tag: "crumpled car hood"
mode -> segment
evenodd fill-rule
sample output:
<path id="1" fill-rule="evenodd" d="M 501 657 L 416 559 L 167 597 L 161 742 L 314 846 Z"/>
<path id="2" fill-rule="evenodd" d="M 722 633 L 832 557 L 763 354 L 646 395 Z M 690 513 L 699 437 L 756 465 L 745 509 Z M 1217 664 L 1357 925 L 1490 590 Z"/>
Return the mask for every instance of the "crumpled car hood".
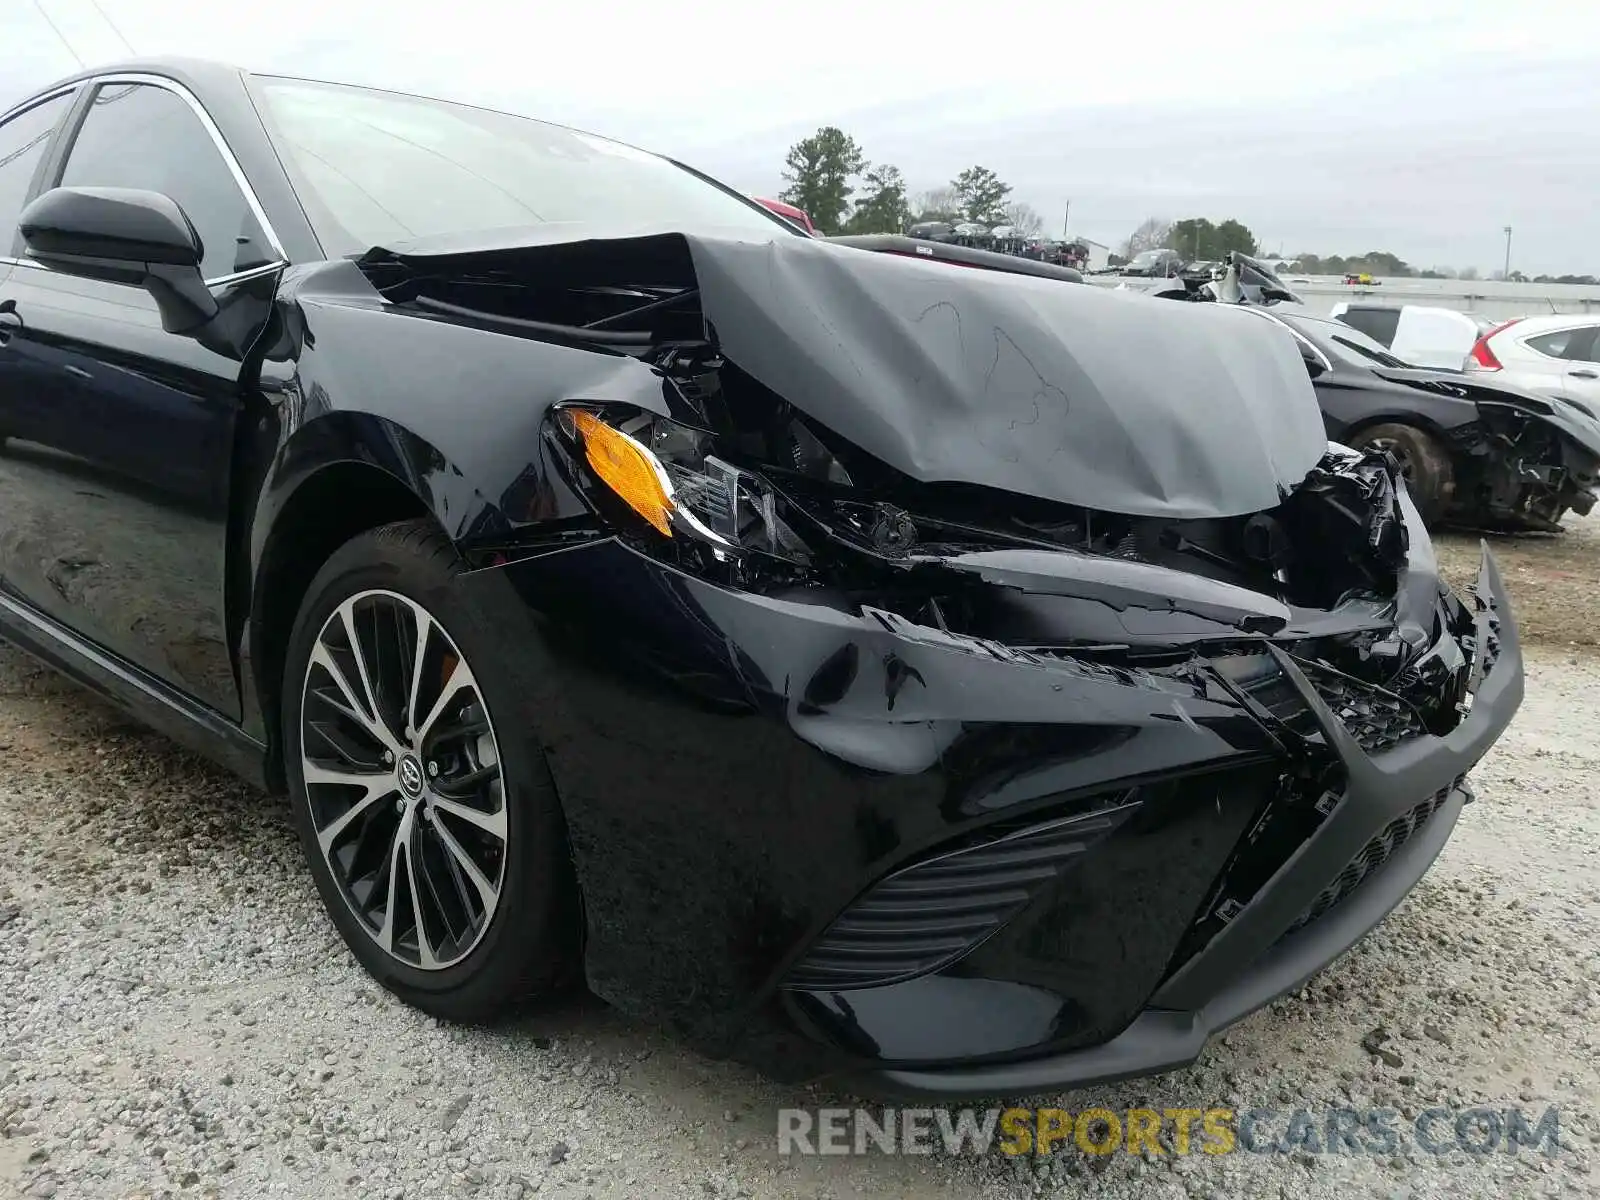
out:
<path id="1" fill-rule="evenodd" d="M 567 265 L 585 249 L 620 279 L 630 258 L 655 264 L 686 249 L 706 318 L 725 357 L 801 411 L 880 460 L 920 481 L 974 484 L 1118 513 L 1179 518 L 1234 516 L 1271 508 L 1299 484 L 1325 451 L 1327 435 L 1302 361 L 1290 338 L 1270 325 L 1217 306 L 1187 306 L 1068 283 L 937 264 L 830 244 L 822 239 L 628 230 L 616 238 L 572 226 L 497 232 L 473 240 L 416 242 L 371 253 L 438 270 L 441 258 L 516 260 L 535 273 L 541 255 L 556 255 Z"/>

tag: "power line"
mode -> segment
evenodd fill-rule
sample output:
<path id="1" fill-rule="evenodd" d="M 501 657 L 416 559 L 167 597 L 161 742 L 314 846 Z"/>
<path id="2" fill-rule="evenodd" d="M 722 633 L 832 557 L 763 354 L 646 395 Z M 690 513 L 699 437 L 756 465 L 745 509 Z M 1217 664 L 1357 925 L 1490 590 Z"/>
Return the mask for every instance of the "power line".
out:
<path id="1" fill-rule="evenodd" d="M 131 55 L 137 55 L 137 51 L 115 23 L 109 17 L 101 6 L 98 0 L 89 0 L 96 11 L 116 35 Z"/>
<path id="2" fill-rule="evenodd" d="M 84 68 L 86 64 L 50 16 L 43 6 L 41 0 L 33 0 L 33 5 L 61 42 L 65 46 L 80 68 Z"/>

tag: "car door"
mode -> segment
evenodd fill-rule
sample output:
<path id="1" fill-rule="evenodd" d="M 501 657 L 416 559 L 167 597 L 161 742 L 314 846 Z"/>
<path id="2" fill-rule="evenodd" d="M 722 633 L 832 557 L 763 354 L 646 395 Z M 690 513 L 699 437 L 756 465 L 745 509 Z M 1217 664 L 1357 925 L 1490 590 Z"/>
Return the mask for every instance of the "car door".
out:
<path id="1" fill-rule="evenodd" d="M 1562 365 L 1562 387 L 1565 395 L 1586 403 L 1593 411 L 1600 411 L 1600 323 L 1574 330 L 1565 348 Z"/>
<path id="2" fill-rule="evenodd" d="M 20 251 L 18 217 L 45 166 L 51 139 L 73 106 L 73 89 L 43 98 L 11 114 L 0 125 L 0 256 L 0 353 L 0 373 L 15 369 L 17 357 L 11 344 L 22 320 L 13 310 L 5 285 L 16 268 L 15 254 Z M 5 517 L 18 509 L 13 476 L 0 454 L 0 557 L 15 528 Z M 6 425 L 27 418 L 31 400 L 30 389 L 21 389 L 16 404 L 0 414 L 0 450 L 8 443 L 13 431 Z"/>
<path id="3" fill-rule="evenodd" d="M 236 421 L 241 408 L 240 362 L 189 337 L 164 333 L 155 302 L 141 286 L 86 277 L 31 263 L 24 255 L 0 289 L 0 304 L 12 303 L 17 321 L 0 356 L 0 430 L 8 435 L 1 473 L 11 501 L 0 515 L 0 581 L 16 596 L 77 634 L 227 716 L 241 713 L 226 631 L 224 584 L 228 497 Z M 52 154 L 53 185 L 143 188 L 163 192 L 178 202 L 200 234 L 205 251 L 202 272 L 219 298 L 230 289 L 271 286 L 275 243 L 226 148 L 192 96 L 172 84 L 150 79 L 101 81 L 82 99 L 62 135 L 71 139 L 64 154 Z"/>
<path id="4" fill-rule="evenodd" d="M 1547 332 L 1522 337 L 1516 345 L 1521 354 L 1515 361 L 1507 360 L 1508 371 L 1514 372 L 1512 381 L 1540 394 L 1565 395 L 1581 400 L 1600 398 L 1600 390 L 1594 386 L 1600 379 L 1600 367 L 1594 360 L 1600 356 L 1596 325 L 1588 325 L 1575 322 Z"/>

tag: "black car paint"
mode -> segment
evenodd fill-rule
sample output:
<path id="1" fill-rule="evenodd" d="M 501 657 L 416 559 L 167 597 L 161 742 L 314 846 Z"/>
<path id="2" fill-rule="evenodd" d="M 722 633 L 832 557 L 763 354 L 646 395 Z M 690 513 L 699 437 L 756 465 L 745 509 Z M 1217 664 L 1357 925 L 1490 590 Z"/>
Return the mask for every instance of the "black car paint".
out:
<path id="1" fill-rule="evenodd" d="M 8 447 L 0 474 L 46 536 L 27 554 L 7 538 L 0 556 L 0 625 L 7 635 L 158 726 L 259 782 L 273 782 L 278 565 L 307 527 L 287 518 L 327 477 L 407 495 L 477 564 L 460 586 L 516 591 L 547 635 L 519 648 L 544 682 L 542 737 L 565 809 L 587 913 L 586 977 L 597 993 L 713 1048 L 798 1076 L 846 1066 L 892 1068 L 890 1086 L 937 1094 L 986 1093 L 1165 1069 L 1197 1055 L 1207 1033 L 1315 970 L 1383 914 L 1350 908 L 1281 945 L 1295 970 L 1258 958 L 1326 878 L 1315 872 L 1251 913 L 1256 937 L 1224 939 L 1173 975 L 1175 949 L 1279 772 L 1283 733 L 1207 663 L 1208 647 L 1310 637 L 1372 614 L 1298 612 L 1191 574 L 1154 569 L 1146 585 L 1069 554 L 980 558 L 954 566 L 1013 584 L 1053 643 L 1116 627 L 1126 641 L 1169 621 L 1166 643 L 1201 656 L 1151 670 L 1100 667 L 955 636 L 832 597 L 742 594 L 662 564 L 602 528 L 552 456 L 544 418 L 555 401 L 596 397 L 666 413 L 671 400 L 661 375 L 630 356 L 475 327 L 459 318 L 386 303 L 357 262 L 324 262 L 237 72 L 197 64 L 140 64 L 192 90 L 230 143 L 286 251 L 286 265 L 219 289 L 262 305 L 261 334 L 237 361 L 150 326 L 154 308 L 133 297 L 119 323 L 94 307 L 98 288 L 29 262 L 0 279 L 28 331 L 0 351 L 0 424 L 14 415 L 50 450 Z M 1108 791 L 1135 808 L 1014 923 L 939 973 L 852 994 L 781 986 L 812 940 L 871 881 L 940 847 L 1001 827 L 1103 808 Z M 1415 742 L 1398 758 L 1356 758 L 1325 709 L 1317 717 L 1345 761 L 1368 773 L 1368 800 L 1321 834 L 1325 868 L 1412 798 L 1412 771 L 1457 778 L 1511 718 L 1522 688 L 1514 625 L 1506 612 L 1495 681 L 1478 699 L 1470 737 Z M 1430 638 L 1440 588 L 1424 534 L 1414 538 L 1397 604 L 1402 625 Z M 76 594 L 57 585 L 71 547 L 101 535 L 117 593 Z M 1438 822 L 1420 859 L 1389 864 L 1391 904 L 1427 866 L 1449 824 Z M 1503 606 L 1503 590 L 1486 564 L 1483 601 Z M 175 561 L 134 554 L 156 540 Z"/>

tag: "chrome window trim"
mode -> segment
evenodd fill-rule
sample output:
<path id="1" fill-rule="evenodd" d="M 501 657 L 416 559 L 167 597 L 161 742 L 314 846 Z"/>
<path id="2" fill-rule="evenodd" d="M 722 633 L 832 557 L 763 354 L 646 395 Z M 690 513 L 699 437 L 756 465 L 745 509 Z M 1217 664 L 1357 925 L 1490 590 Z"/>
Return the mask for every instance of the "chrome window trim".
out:
<path id="1" fill-rule="evenodd" d="M 213 120 L 191 91 L 176 81 L 162 76 L 132 72 L 116 72 L 95 76 L 89 81 L 97 87 L 106 84 L 128 83 L 158 86 L 174 93 L 187 104 L 201 122 L 224 161 L 280 263 L 287 263 L 287 255 L 260 202 L 231 149 Z M 71 151 L 70 147 L 63 163 L 70 162 Z"/>
<path id="2" fill-rule="evenodd" d="M 12 119 L 54 99 L 73 95 L 82 85 L 82 81 L 75 81 L 27 99 L 0 115 L 0 125 L 4 125 Z M 6 255 L 0 255 L 0 263 L 10 263 L 14 265 L 21 261 Z M 4 231 L 0 231 L 1 238 Z"/>
<path id="3" fill-rule="evenodd" d="M 1589 360 L 1569 359 L 1562 355 L 1558 356 L 1549 354 L 1531 344 L 1536 339 L 1559 333 L 1570 333 L 1590 328 L 1600 329 L 1600 322 L 1585 318 L 1579 314 L 1573 314 L 1573 322 L 1538 332 L 1511 337 L 1516 345 L 1546 361 L 1559 363 L 1564 362 L 1583 362 Z M 1596 333 L 1596 340 L 1600 340 L 1600 333 Z M 1591 340 L 1591 350 L 1595 343 Z"/>
<path id="4" fill-rule="evenodd" d="M 254 190 L 216 124 L 191 91 L 177 81 L 166 77 L 140 72 L 110 72 L 80 79 L 25 100 L 0 116 L 2 123 L 52 99 L 71 94 L 84 87 L 93 89 L 103 84 L 142 84 L 160 87 L 178 96 L 195 114 L 218 151 L 276 257 L 273 262 L 204 280 L 206 287 L 223 286 L 264 275 L 288 265 L 288 257 Z M 53 269 L 32 259 L 0 255 L 0 263 L 46 270 Z"/>
<path id="5" fill-rule="evenodd" d="M 208 287 L 229 283 L 288 265 L 288 256 L 253 188 L 213 119 L 190 90 L 176 80 L 142 72 L 110 72 L 89 77 L 26 102 L 12 112 L 18 112 L 57 95 L 83 87 L 96 88 L 108 84 L 139 84 L 160 87 L 178 96 L 196 116 L 213 143 L 261 229 L 270 249 L 276 257 L 273 262 L 241 272 L 235 272 L 205 280 Z M 0 257 L 0 261 L 46 269 L 41 264 L 24 259 Z M 70 146 L 62 165 L 71 160 Z"/>
<path id="6" fill-rule="evenodd" d="M 50 100 L 72 94 L 84 83 L 80 80 L 56 88 L 23 101 L 0 115 L 0 125 Z"/>
<path id="7" fill-rule="evenodd" d="M 288 264 L 283 261 L 276 261 L 204 281 L 207 288 L 227 286 L 243 282 L 282 270 Z"/>
<path id="8" fill-rule="evenodd" d="M 281 270 L 289 265 L 286 261 L 278 260 L 248 269 L 209 279 L 202 281 L 207 288 L 227 286 L 246 281 Z M 33 259 L 0 255 L 0 265 L 23 266 L 38 270 L 53 271 L 59 270 Z"/>

